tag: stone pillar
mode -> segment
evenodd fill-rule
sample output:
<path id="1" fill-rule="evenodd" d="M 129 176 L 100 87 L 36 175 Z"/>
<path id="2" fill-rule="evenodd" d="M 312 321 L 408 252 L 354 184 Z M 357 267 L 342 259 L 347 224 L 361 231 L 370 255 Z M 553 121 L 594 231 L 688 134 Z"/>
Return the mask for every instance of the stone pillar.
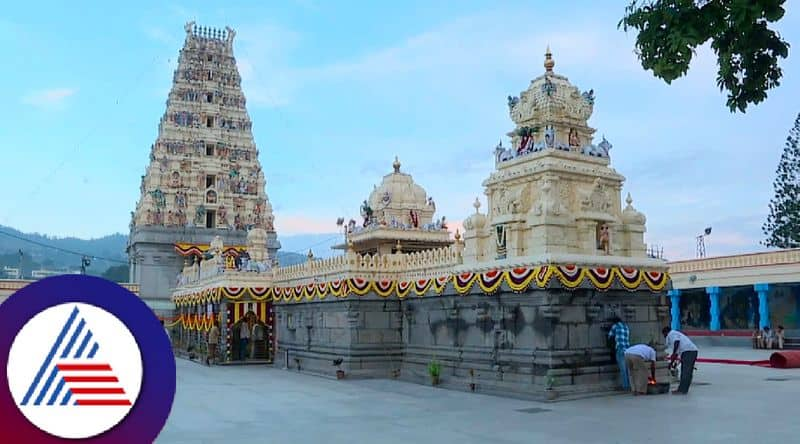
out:
<path id="1" fill-rule="evenodd" d="M 706 291 L 709 296 L 710 300 L 710 331 L 720 331 L 720 314 L 719 301 L 720 287 L 707 287 Z"/>
<path id="2" fill-rule="evenodd" d="M 759 327 L 763 329 L 765 327 L 771 327 L 770 323 L 769 306 L 768 301 L 769 283 L 760 283 L 753 286 L 758 295 L 759 303 Z"/>
<path id="3" fill-rule="evenodd" d="M 227 358 L 229 349 L 228 336 L 232 333 L 228 327 L 228 302 L 222 301 L 219 305 L 219 310 L 220 314 L 219 319 L 220 339 L 218 349 L 218 358 L 220 362 L 228 362 Z"/>
<path id="4" fill-rule="evenodd" d="M 681 293 L 679 289 L 673 289 L 668 292 L 671 302 L 671 330 L 680 330 L 680 295 Z"/>

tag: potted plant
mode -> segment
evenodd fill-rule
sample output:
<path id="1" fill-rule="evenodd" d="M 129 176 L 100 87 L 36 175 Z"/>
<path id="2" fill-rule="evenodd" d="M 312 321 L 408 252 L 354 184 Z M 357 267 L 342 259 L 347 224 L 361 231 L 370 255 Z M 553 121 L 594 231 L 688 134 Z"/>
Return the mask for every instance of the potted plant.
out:
<path id="1" fill-rule="evenodd" d="M 431 378 L 431 382 L 433 386 L 439 385 L 439 381 L 441 370 L 441 366 L 439 362 L 432 360 L 428 365 L 428 372 Z"/>
<path id="2" fill-rule="evenodd" d="M 337 367 L 336 374 L 337 379 L 344 379 L 345 375 L 345 372 L 341 369 L 341 365 L 343 362 L 343 358 L 338 358 L 333 361 L 333 365 Z"/>
<path id="3" fill-rule="evenodd" d="M 551 375 L 547 375 L 545 382 L 545 391 L 546 399 L 550 401 L 555 400 L 558 395 L 557 391 L 554 389 L 555 383 L 555 378 Z"/>

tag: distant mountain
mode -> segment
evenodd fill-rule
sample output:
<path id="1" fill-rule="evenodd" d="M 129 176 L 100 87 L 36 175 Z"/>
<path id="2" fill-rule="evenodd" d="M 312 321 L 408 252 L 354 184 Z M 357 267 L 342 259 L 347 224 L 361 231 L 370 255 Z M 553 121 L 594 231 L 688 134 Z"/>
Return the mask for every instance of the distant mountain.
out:
<path id="1" fill-rule="evenodd" d="M 310 248 L 316 258 L 326 258 L 342 253 L 331 249 L 331 247 L 344 242 L 344 235 L 341 233 L 315 233 L 313 234 L 300 234 L 283 236 L 279 234 L 279 240 L 281 243 L 281 251 L 288 253 L 293 253 L 301 255 L 305 261 Z"/>
<path id="2" fill-rule="evenodd" d="M 54 270 L 67 272 L 79 270 L 81 265 L 81 253 L 94 258 L 87 270 L 88 274 L 100 275 L 112 266 L 127 265 L 127 258 L 125 251 L 127 236 L 118 233 L 90 240 L 68 237 L 61 238 L 35 233 L 24 233 L 10 227 L 0 225 L 0 269 L 5 266 L 17 267 L 20 262 L 19 250 L 22 250 L 22 266 L 24 276 L 29 277 L 33 270 L 44 269 Z"/>
<path id="3" fill-rule="evenodd" d="M 56 237 L 35 233 L 24 233 L 11 227 L 0 225 L 0 278 L 5 277 L 4 267 L 17 268 L 21 262 L 24 277 L 31 277 L 33 271 L 44 269 L 68 273 L 80 270 L 81 254 L 92 257 L 91 265 L 87 269 L 87 274 L 105 276 L 110 279 L 121 280 L 126 274 L 128 260 L 125 250 L 127 243 L 127 235 L 118 233 L 94 239 L 82 239 L 71 237 Z M 303 235 L 300 240 L 291 235 L 280 240 L 284 243 L 283 251 L 278 252 L 279 263 L 284 266 L 306 262 L 306 255 L 298 252 L 287 251 L 286 244 L 291 248 L 298 246 L 309 246 L 330 235 L 307 235 Z M 315 257 L 318 251 L 315 246 Z M 19 255 L 20 249 L 24 255 Z"/>

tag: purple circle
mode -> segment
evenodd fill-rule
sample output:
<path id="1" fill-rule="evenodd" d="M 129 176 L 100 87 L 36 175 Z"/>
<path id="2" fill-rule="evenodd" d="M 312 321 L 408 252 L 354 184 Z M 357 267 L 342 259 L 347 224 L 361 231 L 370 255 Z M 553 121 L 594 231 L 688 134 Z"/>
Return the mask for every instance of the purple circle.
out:
<path id="1" fill-rule="evenodd" d="M 174 399 L 176 386 L 176 367 L 171 345 L 163 326 L 150 308 L 137 296 L 118 284 L 96 277 L 80 275 L 61 275 L 47 278 L 31 283 L 16 292 L 0 305 L 0 355 L 3 361 L 0 367 L 0 416 L 4 425 L 0 428 L 0 442 L 49 443 L 83 442 L 97 444 L 116 443 L 149 443 L 155 440 L 163 428 L 170 413 Z M 94 437 L 83 439 L 66 439 L 53 436 L 43 431 L 29 421 L 16 405 L 8 385 L 7 366 L 11 346 L 17 334 L 29 320 L 42 311 L 66 303 L 83 303 L 93 305 L 114 315 L 128 328 L 139 346 L 142 362 L 143 379 L 139 394 L 132 408 L 122 421 L 110 429 Z M 56 415 L 58 407 L 51 407 Z"/>

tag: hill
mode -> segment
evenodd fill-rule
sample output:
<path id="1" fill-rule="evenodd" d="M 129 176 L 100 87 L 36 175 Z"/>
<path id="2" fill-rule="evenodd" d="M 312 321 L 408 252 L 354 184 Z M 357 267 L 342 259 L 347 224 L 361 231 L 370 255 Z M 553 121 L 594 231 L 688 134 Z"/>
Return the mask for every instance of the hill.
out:
<path id="1" fill-rule="evenodd" d="M 3 271 L 4 267 L 16 268 L 21 264 L 24 277 L 30 278 L 35 270 L 46 269 L 65 273 L 78 272 L 81 266 L 81 255 L 92 257 L 91 263 L 87 269 L 87 274 L 102 276 L 115 281 L 127 281 L 128 260 L 125 250 L 127 243 L 127 235 L 117 233 L 93 239 L 81 239 L 73 237 L 57 237 L 36 233 L 24 233 L 11 227 L 0 225 L 0 279 L 7 276 Z M 302 254 L 278 251 L 278 259 L 281 265 L 290 265 L 304 262 L 307 258 Z M 20 258 L 19 251 L 23 253 Z"/>

